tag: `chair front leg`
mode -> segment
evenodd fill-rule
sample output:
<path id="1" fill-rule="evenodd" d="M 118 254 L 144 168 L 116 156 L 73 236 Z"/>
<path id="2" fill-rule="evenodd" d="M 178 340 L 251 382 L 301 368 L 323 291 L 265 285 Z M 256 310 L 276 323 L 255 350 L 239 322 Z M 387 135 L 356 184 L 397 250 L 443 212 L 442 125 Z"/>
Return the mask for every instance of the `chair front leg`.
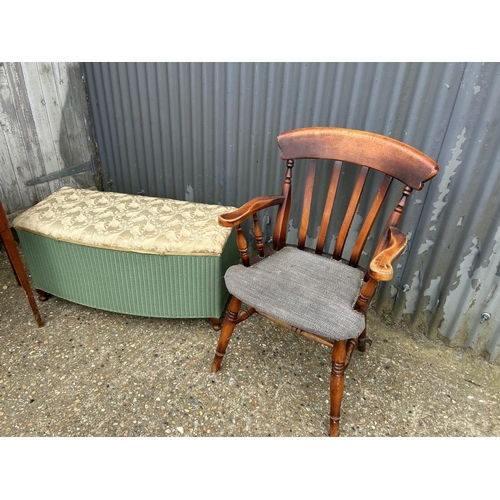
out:
<path id="1" fill-rule="evenodd" d="M 338 436 L 339 432 L 340 410 L 343 393 L 344 381 L 344 374 L 346 366 L 346 340 L 340 340 L 334 342 L 332 353 L 332 369 L 330 379 L 330 402 L 331 406 L 330 413 L 330 436 L 334 437 Z"/>
<path id="2" fill-rule="evenodd" d="M 242 301 L 237 298 L 232 296 L 228 306 L 228 310 L 225 316 L 219 340 L 215 355 L 213 362 L 212 371 L 216 373 L 219 369 L 224 355 L 237 321 L 239 311 L 241 310 Z"/>

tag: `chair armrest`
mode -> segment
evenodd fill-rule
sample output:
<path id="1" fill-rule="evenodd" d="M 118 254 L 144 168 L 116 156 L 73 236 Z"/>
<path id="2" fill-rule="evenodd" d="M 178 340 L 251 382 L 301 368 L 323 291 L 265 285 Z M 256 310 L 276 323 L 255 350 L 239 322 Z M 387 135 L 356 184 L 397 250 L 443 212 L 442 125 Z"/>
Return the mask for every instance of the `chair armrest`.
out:
<path id="1" fill-rule="evenodd" d="M 392 264 L 401 254 L 405 248 L 407 243 L 407 238 L 399 229 L 394 226 L 390 226 L 387 230 L 389 239 L 388 246 L 374 257 L 370 263 L 369 268 L 369 276 L 377 281 L 388 281 L 392 279 L 393 275 L 393 269 Z"/>
<path id="2" fill-rule="evenodd" d="M 235 211 L 219 215 L 218 220 L 220 225 L 224 227 L 233 227 L 238 225 L 246 219 L 262 209 L 282 204 L 285 198 L 286 197 L 280 195 L 278 196 L 260 196 L 249 201 Z"/>

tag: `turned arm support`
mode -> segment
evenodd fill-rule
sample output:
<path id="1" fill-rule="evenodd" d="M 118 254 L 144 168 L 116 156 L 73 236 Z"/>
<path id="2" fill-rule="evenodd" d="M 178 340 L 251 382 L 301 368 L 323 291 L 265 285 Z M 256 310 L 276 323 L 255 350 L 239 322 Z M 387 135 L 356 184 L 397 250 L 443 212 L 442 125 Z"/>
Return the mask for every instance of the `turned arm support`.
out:
<path id="1" fill-rule="evenodd" d="M 281 196 L 261 196 L 251 200 L 235 211 L 219 215 L 219 224 L 224 227 L 236 227 L 236 240 L 242 262 L 245 266 L 250 266 L 250 260 L 247 243 L 241 228 L 241 223 L 249 217 L 253 217 L 254 231 L 258 253 L 262 258 L 264 255 L 264 245 L 262 239 L 262 235 L 257 215 L 257 212 L 263 209 L 277 205 L 281 205 L 284 201 L 286 197 Z"/>
<path id="2" fill-rule="evenodd" d="M 400 256 L 407 244 L 407 238 L 396 226 L 389 226 L 387 230 L 386 244 L 380 252 L 374 257 L 370 263 L 368 273 L 369 278 L 363 286 L 356 302 L 355 309 L 361 312 L 365 313 L 379 281 L 388 281 L 392 279 L 394 273 L 392 263 Z"/>

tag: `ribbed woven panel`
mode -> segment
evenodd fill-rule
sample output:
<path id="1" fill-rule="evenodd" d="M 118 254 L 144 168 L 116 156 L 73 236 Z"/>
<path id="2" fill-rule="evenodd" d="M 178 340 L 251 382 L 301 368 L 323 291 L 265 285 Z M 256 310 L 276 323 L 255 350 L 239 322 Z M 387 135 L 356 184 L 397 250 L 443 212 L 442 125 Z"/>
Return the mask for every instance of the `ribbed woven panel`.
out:
<path id="1" fill-rule="evenodd" d="M 288 324 L 331 340 L 349 339 L 359 336 L 363 330 L 365 323 L 363 314 L 353 310 L 352 306 L 360 290 L 363 274 L 360 270 L 341 263 L 331 258 L 323 257 L 290 247 L 285 248 L 251 267 L 233 266 L 228 269 L 225 276 L 226 285 L 231 293 L 258 311 L 265 313 Z"/>
<path id="2" fill-rule="evenodd" d="M 161 256 L 117 251 L 70 244 L 22 231 L 18 231 L 21 244 L 35 287 L 54 295 L 83 305 L 120 313 L 153 317 L 195 318 L 220 316 L 228 296 L 223 277 L 226 267 L 237 262 L 238 256 L 232 238 L 228 243 L 221 257 L 177 256 Z"/>

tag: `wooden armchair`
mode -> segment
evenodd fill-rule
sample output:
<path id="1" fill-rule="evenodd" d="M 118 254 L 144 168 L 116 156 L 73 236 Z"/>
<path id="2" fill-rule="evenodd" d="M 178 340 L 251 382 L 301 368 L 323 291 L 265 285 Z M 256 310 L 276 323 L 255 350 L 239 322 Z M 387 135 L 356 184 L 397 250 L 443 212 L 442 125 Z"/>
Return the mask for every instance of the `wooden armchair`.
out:
<path id="1" fill-rule="evenodd" d="M 281 196 L 260 196 L 250 201 L 237 210 L 219 216 L 219 223 L 223 226 L 236 228 L 241 264 L 229 268 L 225 275 L 225 281 L 231 296 L 213 362 L 213 372 L 218 371 L 235 326 L 256 312 L 310 339 L 332 347 L 332 368 L 330 380 L 330 436 L 337 436 L 339 431 L 340 410 L 344 381 L 344 374 L 356 345 L 360 351 L 365 351 L 365 323 L 366 311 L 379 281 L 389 281 L 393 276 L 392 262 L 404 251 L 407 239 L 398 227 L 407 199 L 413 190 L 421 190 L 424 182 L 438 174 L 438 166 L 433 160 L 414 148 L 391 138 L 368 132 L 340 128 L 316 127 L 293 130 L 282 133 L 276 138 L 287 167 Z M 401 198 L 387 220 L 366 272 L 358 267 L 362 252 L 394 178 L 404 184 Z M 326 241 L 342 170 L 358 168 L 352 195 L 336 238 L 332 254 L 325 254 Z M 296 160 L 304 160 L 308 163 L 297 246 L 286 245 L 286 239 L 291 203 L 292 174 Z M 324 163 L 333 163 L 331 178 L 328 188 L 315 248 L 306 248 L 306 240 L 313 203 L 313 189 L 317 169 Z M 370 175 L 382 177 L 381 183 L 358 233 L 350 256 L 344 261 L 344 249 L 369 173 L 374 170 L 382 173 Z M 257 211 L 278 205 L 271 255 L 264 257 L 264 247 Z M 257 263 L 252 262 L 240 223 L 252 216 L 259 259 Z M 249 307 L 241 312 L 242 302 Z"/>

